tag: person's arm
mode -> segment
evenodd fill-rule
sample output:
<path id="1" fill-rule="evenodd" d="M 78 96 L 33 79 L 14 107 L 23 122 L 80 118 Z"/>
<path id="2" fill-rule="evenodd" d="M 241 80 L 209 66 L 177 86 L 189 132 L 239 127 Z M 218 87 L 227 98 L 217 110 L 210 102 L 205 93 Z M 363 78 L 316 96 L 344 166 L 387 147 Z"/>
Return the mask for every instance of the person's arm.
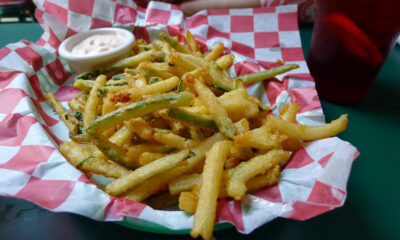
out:
<path id="1" fill-rule="evenodd" d="M 250 8 L 259 7 L 261 6 L 260 1 L 261 0 L 190 0 L 188 1 L 181 1 L 178 3 L 181 8 L 186 16 L 190 16 L 201 10 L 208 9 L 218 9 L 241 8 Z"/>

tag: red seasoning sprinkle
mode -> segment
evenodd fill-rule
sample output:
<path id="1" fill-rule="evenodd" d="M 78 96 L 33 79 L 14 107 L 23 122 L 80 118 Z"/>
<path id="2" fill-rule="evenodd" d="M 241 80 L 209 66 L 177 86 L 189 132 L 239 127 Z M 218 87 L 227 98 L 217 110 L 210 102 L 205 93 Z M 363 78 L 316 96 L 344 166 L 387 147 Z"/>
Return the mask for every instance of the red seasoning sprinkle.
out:
<path id="1" fill-rule="evenodd" d="M 131 100 L 130 95 L 130 93 L 122 93 L 120 94 L 114 94 L 111 98 L 110 100 L 113 102 L 127 102 Z"/>

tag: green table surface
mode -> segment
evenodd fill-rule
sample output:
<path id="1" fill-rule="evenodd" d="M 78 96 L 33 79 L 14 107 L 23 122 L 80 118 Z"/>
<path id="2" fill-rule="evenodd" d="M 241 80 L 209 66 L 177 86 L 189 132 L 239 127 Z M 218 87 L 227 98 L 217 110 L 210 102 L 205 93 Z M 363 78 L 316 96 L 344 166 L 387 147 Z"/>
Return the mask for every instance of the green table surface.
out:
<path id="1" fill-rule="evenodd" d="M 348 194 L 347 199 L 343 207 L 303 222 L 279 218 L 259 228 L 249 235 L 238 234 L 234 228 L 230 228 L 215 232 L 215 238 L 220 239 L 400 239 L 400 182 L 399 178 L 400 164 L 399 150 L 400 144 L 400 47 L 396 45 L 385 63 L 377 79 L 366 100 L 360 104 L 349 106 L 341 106 L 322 101 L 322 105 L 327 121 L 337 118 L 341 113 L 349 113 L 349 124 L 347 130 L 338 136 L 343 139 L 350 142 L 357 147 L 361 154 L 354 163 L 348 185 Z M 186 235 L 167 235 L 144 232 L 127 228 L 117 224 L 95 221 L 78 215 L 66 213 L 52 213 L 26 201 L 4 197 L 0 197 L 0 239 L 108 239 L 114 237 L 126 239 L 191 239 Z M 24 39 L 32 41 L 37 41 L 43 31 L 37 23 L 29 24 L 0 24 L 0 48 L 11 42 L 15 42 Z M 307 57 L 312 31 L 312 25 L 301 25 L 300 30 L 304 53 Z"/>

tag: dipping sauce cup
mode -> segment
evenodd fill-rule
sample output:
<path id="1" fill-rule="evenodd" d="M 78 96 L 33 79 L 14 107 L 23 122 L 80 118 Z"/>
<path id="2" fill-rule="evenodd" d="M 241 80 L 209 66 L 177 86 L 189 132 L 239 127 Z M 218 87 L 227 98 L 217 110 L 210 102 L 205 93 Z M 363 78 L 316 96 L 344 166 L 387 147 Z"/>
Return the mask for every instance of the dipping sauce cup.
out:
<path id="1" fill-rule="evenodd" d="M 134 36 L 130 31 L 120 28 L 113 28 L 100 28 L 78 33 L 64 40 L 60 45 L 58 50 L 61 57 L 67 60 L 77 74 L 95 69 L 96 68 L 107 66 L 109 64 L 118 60 L 129 56 L 135 40 Z"/>
<path id="2" fill-rule="evenodd" d="M 367 96 L 368 92 L 377 76 L 384 61 L 392 49 L 400 32 L 400 0 L 316 0 L 316 15 L 308 60 L 307 60 L 310 71 L 316 82 L 316 88 L 321 99 L 338 104 L 352 104 L 360 102 Z"/>

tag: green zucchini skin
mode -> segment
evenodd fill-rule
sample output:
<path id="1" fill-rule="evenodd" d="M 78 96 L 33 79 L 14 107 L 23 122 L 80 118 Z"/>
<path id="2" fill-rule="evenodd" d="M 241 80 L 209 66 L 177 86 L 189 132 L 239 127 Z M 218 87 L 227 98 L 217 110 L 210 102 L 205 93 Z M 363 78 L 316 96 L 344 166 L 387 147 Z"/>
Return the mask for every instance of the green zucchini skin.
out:
<path id="1" fill-rule="evenodd" d="M 121 74 L 117 74 L 112 76 L 112 79 L 115 80 L 120 80 L 126 77 L 126 75 L 122 73 Z"/>
<path id="2" fill-rule="evenodd" d="M 248 84 L 265 80 L 276 76 L 297 68 L 299 68 L 299 65 L 295 64 L 286 64 L 277 67 L 262 71 L 245 75 L 236 77 L 235 80 L 238 79 L 242 79 L 244 84 Z"/>
<path id="3" fill-rule="evenodd" d="M 153 60 L 158 57 L 159 57 L 159 54 L 155 54 L 155 50 L 150 50 L 150 51 L 137 54 L 138 55 L 131 56 L 124 59 L 122 59 L 114 63 L 110 66 L 105 68 L 101 71 L 103 74 L 123 69 L 131 67 L 135 67 L 140 63 L 147 60 Z"/>
<path id="4" fill-rule="evenodd" d="M 83 73 L 79 75 L 76 79 L 80 79 L 87 80 L 94 79 L 101 73 L 100 70 L 93 70 L 95 71 L 87 72 Z"/>
<path id="5" fill-rule="evenodd" d="M 110 141 L 106 138 L 100 135 L 95 135 L 94 137 L 93 135 L 94 141 L 94 143 L 100 150 L 102 152 L 111 160 L 127 167 L 133 169 L 137 168 L 137 165 L 132 162 L 128 161 L 127 160 L 125 151 L 120 147 Z"/>
<path id="6" fill-rule="evenodd" d="M 78 76 L 77 79 L 81 79 L 86 80 L 94 79 L 101 74 L 107 74 L 120 70 L 131 67 L 135 67 L 139 64 L 144 61 L 153 60 L 161 57 L 161 53 L 154 51 L 156 50 L 151 50 L 149 51 L 140 53 L 136 55 L 125 58 L 120 60 L 105 68 L 101 69 L 97 69 L 93 71 L 83 73 Z"/>
<path id="7" fill-rule="evenodd" d="M 183 91 L 184 80 L 185 79 L 181 78 L 178 85 L 177 90 L 178 94 L 179 93 Z"/>
<path id="8" fill-rule="evenodd" d="M 90 156 L 86 158 L 81 161 L 81 162 L 76 165 L 77 168 L 81 167 L 82 165 L 83 167 L 83 164 L 93 158 L 95 157 L 92 156 Z"/>
<path id="9" fill-rule="evenodd" d="M 157 96 L 153 97 L 140 101 L 132 103 L 102 116 L 93 121 L 87 128 L 87 133 L 91 135 L 96 134 L 97 131 L 104 130 L 124 121 L 133 118 L 140 117 L 158 110 L 178 107 L 188 105 L 194 100 L 194 95 L 190 93 L 186 92 L 182 92 L 177 94 Z"/>
<path id="10" fill-rule="evenodd" d="M 214 120 L 205 118 L 198 115 L 194 113 L 192 113 L 183 109 L 177 108 L 173 108 L 168 111 L 168 116 L 175 119 L 191 124 L 196 125 L 200 127 L 214 130 L 218 130 L 218 128 Z"/>
<path id="11" fill-rule="evenodd" d="M 94 81 L 92 80 L 88 80 L 76 79 L 73 85 L 73 87 L 78 89 L 82 91 L 82 92 L 89 93 L 94 83 Z M 121 82 L 109 83 L 105 85 L 106 86 L 102 88 L 101 87 L 102 91 L 107 91 L 109 90 L 108 87 L 113 86 L 121 86 L 128 85 L 128 82 L 126 81 L 119 81 Z"/>
<path id="12" fill-rule="evenodd" d="M 208 62 L 206 61 L 202 58 L 189 54 L 185 54 L 179 53 L 179 55 L 183 56 L 186 58 L 191 59 L 192 62 L 197 64 L 198 65 L 194 68 L 203 67 L 207 67 L 208 72 L 210 76 L 211 76 L 213 80 L 212 84 L 216 87 L 221 89 L 225 91 L 231 91 L 235 89 L 235 85 L 233 80 L 227 75 L 224 73 L 222 68 L 215 63 L 217 62 Z"/>
<path id="13" fill-rule="evenodd" d="M 133 69 L 127 68 L 123 71 L 126 73 L 133 75 L 139 74 L 143 74 L 146 78 L 147 77 L 154 72 L 147 70 L 143 70 Z"/>
<path id="14" fill-rule="evenodd" d="M 223 73 L 222 68 L 219 67 L 215 62 L 211 62 L 208 66 L 209 66 L 209 72 L 213 79 L 213 83 L 212 84 L 216 87 L 221 89 L 225 91 L 231 91 L 235 89 L 235 82 L 228 76 Z"/>
<path id="15" fill-rule="evenodd" d="M 182 45 L 181 44 L 180 42 L 174 39 L 174 38 L 167 34 L 163 32 L 161 32 L 160 35 L 161 38 L 166 42 L 173 48 L 179 52 L 184 52 L 182 53 L 190 54 L 190 51 Z"/>
<path id="16" fill-rule="evenodd" d="M 82 92 L 89 93 L 94 83 L 94 81 L 92 80 L 88 80 L 76 79 L 73 84 L 73 87 L 78 89 L 82 91 Z"/>
<path id="17" fill-rule="evenodd" d="M 157 82 L 161 81 L 161 78 L 157 77 L 152 77 L 151 79 L 150 77 L 149 83 L 150 85 Z"/>

